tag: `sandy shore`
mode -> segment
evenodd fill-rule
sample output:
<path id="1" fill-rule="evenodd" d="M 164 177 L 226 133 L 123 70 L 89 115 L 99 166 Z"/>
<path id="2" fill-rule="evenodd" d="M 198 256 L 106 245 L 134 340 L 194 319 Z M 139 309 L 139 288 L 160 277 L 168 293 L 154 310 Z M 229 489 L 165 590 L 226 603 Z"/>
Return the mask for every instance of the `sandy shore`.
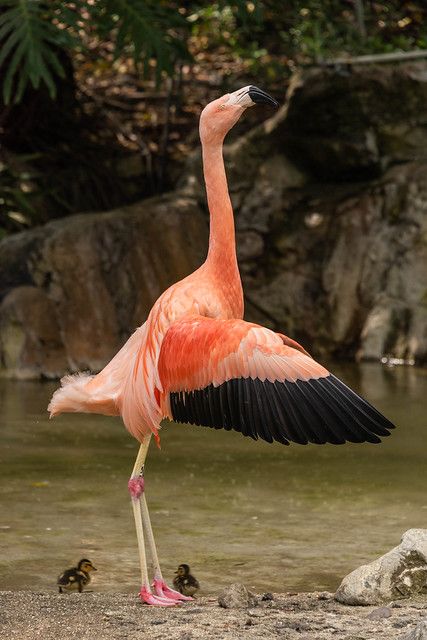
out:
<path id="1" fill-rule="evenodd" d="M 427 616 L 427 597 L 391 603 L 386 607 L 347 607 L 335 602 L 331 594 L 323 593 L 297 594 L 274 594 L 274 601 L 260 601 L 254 608 L 227 610 L 219 607 L 216 599 L 203 597 L 179 607 L 165 609 L 143 606 L 136 597 L 126 594 L 89 593 L 64 595 L 21 591 L 17 592 L 0 592 L 0 640 L 20 639 L 67 640 L 151 639 L 194 640 L 280 638 L 286 640 L 322 640 L 331 639 L 353 640 L 402 639 L 422 619 Z"/>
<path id="2" fill-rule="evenodd" d="M 322 593 L 298 594 L 275 594 L 272 602 L 261 602 L 251 609 L 222 609 L 214 598 L 202 598 L 179 607 L 164 609 L 142 606 L 136 597 L 125 594 L 86 593 L 60 596 L 48 593 L 35 593 L 28 591 L 2 591 L 0 595 L 0 640 L 20 639 L 67 640 L 85 639 L 92 640 L 126 639 L 174 640 L 220 639 L 279 638 L 290 640 L 324 640 L 331 638 L 339 640 L 388 640 L 404 638 L 427 614 L 427 597 L 391 603 L 386 607 L 347 607 L 334 602 L 332 594 Z"/>

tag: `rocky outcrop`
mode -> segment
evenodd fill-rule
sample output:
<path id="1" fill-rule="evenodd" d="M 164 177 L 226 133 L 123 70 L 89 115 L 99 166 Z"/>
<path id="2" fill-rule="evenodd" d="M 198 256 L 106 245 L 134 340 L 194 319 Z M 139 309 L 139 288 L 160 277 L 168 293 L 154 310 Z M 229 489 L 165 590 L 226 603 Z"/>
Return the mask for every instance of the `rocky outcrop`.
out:
<path id="1" fill-rule="evenodd" d="M 109 360 L 134 329 L 146 317 L 153 302 L 163 290 L 177 279 L 183 277 L 202 261 L 207 240 L 207 223 L 193 202 L 177 194 L 173 201 L 171 197 L 147 200 L 143 203 L 104 214 L 82 214 L 53 222 L 43 227 L 8 238 L 0 250 L 0 277 L 2 301 L 0 307 L 0 352 L 3 369 L 17 377 L 57 377 L 70 370 L 98 370 Z"/>
<path id="2" fill-rule="evenodd" d="M 372 605 L 379 604 L 396 599 L 427 592 L 427 529 L 411 529 L 404 534 L 399 545 L 376 560 L 353 571 L 343 579 L 335 595 L 336 600 L 344 604 L 353 605 Z"/>
<path id="3" fill-rule="evenodd" d="M 357 357 L 377 360 L 389 356 L 425 363 L 427 359 L 427 104 L 427 64 L 421 62 L 391 67 L 312 69 L 296 75 L 290 85 L 285 106 L 270 119 L 227 147 L 225 152 L 232 200 L 235 208 L 239 258 L 246 295 L 246 317 L 291 335 L 318 357 Z M 163 288 L 197 267 L 205 255 L 208 221 L 198 152 L 189 162 L 174 192 L 114 212 L 73 216 L 6 239 L 0 243 L 0 364 L 8 375 L 53 376 L 83 368 L 99 369 L 147 314 L 150 305 Z"/>

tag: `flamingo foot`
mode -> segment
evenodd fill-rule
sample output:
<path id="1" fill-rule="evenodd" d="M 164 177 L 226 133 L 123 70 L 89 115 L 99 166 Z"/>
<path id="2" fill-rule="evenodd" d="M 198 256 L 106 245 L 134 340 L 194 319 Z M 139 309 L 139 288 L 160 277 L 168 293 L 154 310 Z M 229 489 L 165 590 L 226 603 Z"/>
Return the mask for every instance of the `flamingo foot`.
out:
<path id="1" fill-rule="evenodd" d="M 175 602 L 182 601 L 192 601 L 193 599 L 192 597 L 186 596 L 168 587 L 163 579 L 154 579 L 153 583 L 153 587 L 155 592 L 158 596 L 167 598 Z"/>
<path id="2" fill-rule="evenodd" d="M 154 595 L 148 588 L 143 586 L 140 591 L 139 594 L 141 601 L 145 604 L 156 606 L 174 606 L 178 603 L 174 600 L 172 600 L 165 597 L 159 597 L 158 595 Z"/>

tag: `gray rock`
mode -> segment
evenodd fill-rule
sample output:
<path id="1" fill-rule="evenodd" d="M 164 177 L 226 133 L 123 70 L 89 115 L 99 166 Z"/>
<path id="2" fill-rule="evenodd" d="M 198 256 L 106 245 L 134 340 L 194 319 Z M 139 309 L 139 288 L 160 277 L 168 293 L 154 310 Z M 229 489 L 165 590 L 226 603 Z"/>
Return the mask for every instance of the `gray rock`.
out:
<path id="1" fill-rule="evenodd" d="M 164 289 L 199 266 L 204 257 L 207 240 L 207 227 L 202 213 L 194 201 L 176 194 L 167 198 L 159 197 L 118 210 L 102 213 L 76 215 L 52 222 L 43 227 L 7 237 L 0 244 L 0 372 L 9 376 L 20 377 L 58 377 L 68 372 L 88 369 L 97 371 L 107 363 L 137 326 L 145 320 L 152 304 Z"/>
<path id="2" fill-rule="evenodd" d="M 392 613 L 390 607 L 382 607 L 375 609 L 369 613 L 367 617 L 372 620 L 380 620 L 382 619 L 391 617 Z"/>
<path id="3" fill-rule="evenodd" d="M 427 617 L 425 619 L 419 622 L 414 629 L 413 629 L 408 633 L 403 636 L 401 636 L 400 640 L 427 640 Z"/>
<path id="4" fill-rule="evenodd" d="M 351 605 L 374 605 L 389 601 L 393 599 L 406 597 L 420 593 L 427 592 L 427 529 L 412 529 L 403 534 L 400 545 L 374 561 L 355 570 L 345 577 L 336 591 L 335 598 L 341 603 Z"/>
<path id="5" fill-rule="evenodd" d="M 225 588 L 218 598 L 219 605 L 224 608 L 228 609 L 245 608 L 257 606 L 257 597 L 252 593 L 241 583 L 234 583 Z"/>

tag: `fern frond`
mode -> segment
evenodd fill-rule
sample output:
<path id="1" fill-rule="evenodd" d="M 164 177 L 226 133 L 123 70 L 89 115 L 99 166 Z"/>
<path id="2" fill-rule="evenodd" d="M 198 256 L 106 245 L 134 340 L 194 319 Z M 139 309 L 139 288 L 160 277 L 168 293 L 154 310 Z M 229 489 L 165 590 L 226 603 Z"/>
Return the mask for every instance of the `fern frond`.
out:
<path id="1" fill-rule="evenodd" d="M 168 4 L 163 4 L 157 0 L 100 0 L 92 6 L 97 13 L 96 24 L 107 26 L 110 31 L 115 31 L 115 56 L 118 57 L 126 51 L 131 51 L 137 64 L 142 62 L 146 68 L 151 58 L 155 60 L 158 75 L 164 71 L 170 75 L 173 71 L 173 67 L 177 58 L 186 59 L 190 57 L 183 37 L 189 30 L 188 22 L 178 11 L 174 11 Z"/>
<path id="2" fill-rule="evenodd" d="M 56 93 L 55 75 L 64 75 L 64 70 L 60 62 L 58 55 L 59 50 L 73 43 L 73 38 L 66 30 L 57 28 L 51 21 L 51 15 L 46 14 L 48 4 L 42 3 L 37 0 L 1 0 L 0 8 L 7 8 L 0 16 L 0 67 L 4 64 L 5 70 L 3 84 L 3 99 L 5 104 L 12 102 L 16 103 L 20 101 L 26 88 L 30 82 L 36 90 L 42 83 L 47 87 L 51 97 L 55 99 Z"/>

